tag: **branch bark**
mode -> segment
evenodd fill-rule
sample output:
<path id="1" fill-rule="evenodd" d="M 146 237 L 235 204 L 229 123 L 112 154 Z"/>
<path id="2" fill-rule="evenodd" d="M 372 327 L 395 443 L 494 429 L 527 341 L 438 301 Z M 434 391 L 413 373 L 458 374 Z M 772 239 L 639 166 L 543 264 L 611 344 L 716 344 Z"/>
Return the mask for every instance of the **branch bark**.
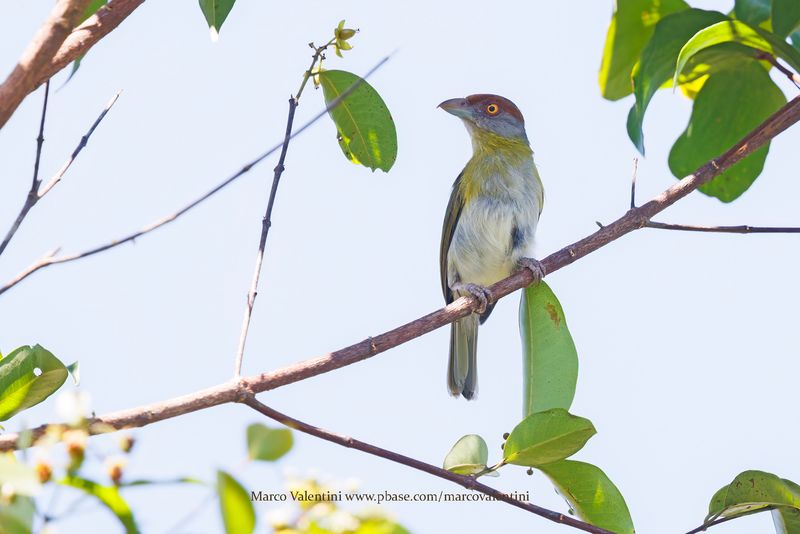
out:
<path id="1" fill-rule="evenodd" d="M 94 433 L 100 433 L 111 427 L 117 429 L 137 427 L 241 399 L 241 388 L 257 393 L 276 388 L 334 370 L 366 359 L 437 329 L 471 313 L 479 304 L 473 296 L 465 296 L 440 309 L 392 330 L 339 350 L 280 369 L 221 384 L 183 396 L 94 418 L 89 421 L 94 427 Z M 594 233 L 548 256 L 541 262 L 547 275 L 570 264 L 634 230 L 645 227 L 650 218 L 722 172 L 800 120 L 800 97 L 796 97 L 784 106 L 719 158 L 708 162 L 699 169 L 640 207 L 631 209 L 617 220 Z M 532 273 L 524 268 L 490 287 L 493 302 L 533 282 Z M 17 449 L 19 436 L 16 432 L 0 436 L 0 451 Z M 42 425 L 32 430 L 34 439 L 42 435 L 49 425 Z"/>
<path id="2" fill-rule="evenodd" d="M 554 522 L 570 526 L 583 531 L 595 534 L 614 534 L 607 530 L 531 503 L 515 499 L 496 489 L 479 482 L 476 477 L 457 474 L 430 464 L 421 461 L 350 437 L 337 434 L 303 422 L 286 415 L 265 405 L 256 399 L 255 395 L 247 394 L 242 402 L 262 414 L 290 428 L 345 447 L 354 449 L 395 462 L 455 483 L 467 489 L 474 490 L 502 501 Z"/>

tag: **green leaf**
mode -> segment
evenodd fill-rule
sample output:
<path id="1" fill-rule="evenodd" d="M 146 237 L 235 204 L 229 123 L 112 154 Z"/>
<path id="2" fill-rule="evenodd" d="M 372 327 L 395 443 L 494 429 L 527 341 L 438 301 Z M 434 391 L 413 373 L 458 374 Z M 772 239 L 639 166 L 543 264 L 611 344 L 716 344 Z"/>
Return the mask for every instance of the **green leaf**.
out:
<path id="1" fill-rule="evenodd" d="M 339 70 L 327 70 L 319 73 L 319 79 L 322 86 L 326 104 L 329 105 L 352 86 L 358 84 L 354 90 L 337 106 L 328 112 L 337 127 L 337 138 L 345 156 L 354 163 L 363 165 L 373 170 L 379 168 L 387 173 L 393 165 L 397 155 L 397 139 L 395 126 L 391 115 L 383 100 L 374 88 L 361 78 L 351 73 Z"/>
<path id="2" fill-rule="evenodd" d="M 621 534 L 634 534 L 634 527 L 628 508 L 622 495 L 602 470 L 591 464 L 569 460 L 568 459 L 538 467 L 552 481 L 558 492 L 569 504 L 572 510 L 583 520 L 596 526 Z"/>
<path id="3" fill-rule="evenodd" d="M 616 8 L 608 28 L 599 75 L 599 83 L 602 96 L 609 100 L 616 100 L 632 93 L 631 74 L 643 48 L 652 35 L 655 25 L 665 15 L 688 8 L 688 4 L 682 0 L 626 0 L 616 3 Z"/>
<path id="4" fill-rule="evenodd" d="M 24 463 L 19 462 L 13 455 L 0 454 L 0 487 L 16 495 L 35 496 L 41 492 L 42 487 L 36 472 L 34 468 Z M 4 532 L 1 528 L 0 532 Z"/>
<path id="5" fill-rule="evenodd" d="M 212 40 L 216 40 L 221 27 L 228 16 L 236 0 L 199 0 L 199 5 L 211 31 Z"/>
<path id="6" fill-rule="evenodd" d="M 800 26 L 800 2 L 797 0 L 772 0 L 772 25 L 774 33 L 779 37 L 784 39 L 796 29 Z"/>
<path id="7" fill-rule="evenodd" d="M 74 385 L 77 386 L 80 384 L 80 370 L 79 363 L 80 362 L 76 361 L 71 364 L 65 367 L 73 379 Z"/>
<path id="8" fill-rule="evenodd" d="M 57 390 L 65 381 L 68 375 L 66 367 L 54 356 L 48 351 L 39 345 L 18 347 L 0 361 L 0 421 L 6 420 L 23 410 L 40 403 Z"/>
<path id="9" fill-rule="evenodd" d="M 800 50 L 800 30 L 793 32 L 790 36 L 791 41 L 793 46 L 796 50 Z"/>
<path id="10" fill-rule="evenodd" d="M 6 504 L 0 505 L 0 532 L 7 534 L 32 534 L 33 519 L 36 510 L 34 500 L 29 497 L 21 495 L 17 495 L 12 498 L 10 503 Z"/>
<path id="11" fill-rule="evenodd" d="M 75 476 L 67 476 L 60 483 L 81 490 L 94 497 L 113 513 L 124 527 L 126 534 L 137 534 L 139 530 L 130 507 L 120 494 L 118 488 L 114 486 L 105 486 L 84 478 Z"/>
<path id="12" fill-rule="evenodd" d="M 386 518 L 375 517 L 361 520 L 360 524 L 353 534 L 410 534 L 410 532 L 402 526 Z"/>
<path id="13" fill-rule="evenodd" d="M 676 80 L 689 59 L 700 51 L 721 43 L 736 42 L 748 47 L 780 57 L 786 61 L 796 70 L 800 70 L 800 53 L 788 44 L 771 33 L 759 28 L 755 28 L 736 20 L 727 20 L 708 27 L 695 34 L 682 48 L 678 57 L 674 76 Z"/>
<path id="14" fill-rule="evenodd" d="M 730 484 L 722 488 L 714 494 L 709 505 L 709 512 L 706 518 L 706 523 L 722 517 L 733 517 L 769 507 L 788 507 L 800 510 L 800 487 L 792 481 L 782 479 L 773 474 L 756 470 L 748 470 L 737 475 Z"/>
<path id="15" fill-rule="evenodd" d="M 523 351 L 524 402 L 523 415 L 526 416 L 534 412 L 557 408 L 569 409 L 575 394 L 578 370 L 578 358 L 575 346 L 567 326 L 562 306 L 550 288 L 545 282 L 525 288 L 520 301 L 519 320 Z"/>
<path id="16" fill-rule="evenodd" d="M 560 407 L 545 411 L 534 413 L 528 416 L 514 428 L 507 439 L 503 450 L 505 463 L 528 466 L 539 466 L 567 458 L 582 448 L 588 440 L 596 431 L 592 423 L 587 419 L 572 415 Z"/>
<path id="17" fill-rule="evenodd" d="M 697 95 L 689 123 L 683 134 L 677 140 L 669 153 L 669 168 L 678 179 L 689 175 L 706 162 L 721 155 L 786 102 L 785 97 L 758 62 L 750 60 L 711 76 Z M 769 142 L 702 187 L 699 190 L 724 202 L 730 202 L 739 197 L 753 182 L 762 170 L 769 147 Z"/>
<path id="18" fill-rule="evenodd" d="M 656 91 L 673 77 L 677 58 L 682 47 L 692 36 L 702 29 L 726 18 L 722 13 L 697 9 L 689 9 L 665 16 L 656 26 L 652 37 L 643 49 L 639 65 L 633 75 L 634 94 L 636 101 L 628 116 L 627 128 L 630 139 L 641 153 L 645 153 L 642 126 L 646 109 Z"/>
<path id="19" fill-rule="evenodd" d="M 748 24 L 757 25 L 770 19 L 771 13 L 771 0 L 735 0 L 735 4 L 734 11 L 736 18 Z"/>
<path id="20" fill-rule="evenodd" d="M 293 442 L 293 437 L 291 432 L 288 428 L 276 429 L 272 429 L 260 423 L 257 423 L 247 426 L 247 439 L 248 455 L 251 460 L 274 461 L 286 454 L 292 448 Z"/>
<path id="21" fill-rule="evenodd" d="M 219 497 L 222 518 L 226 534 L 251 534 L 255 528 L 255 512 L 246 490 L 230 475 L 220 469 L 217 473 L 217 489 Z"/>
<path id="22" fill-rule="evenodd" d="M 488 460 L 488 448 L 484 439 L 480 435 L 471 434 L 464 436 L 458 440 L 447 455 L 444 461 L 443 468 L 452 472 L 465 475 L 471 475 L 476 474 L 486 469 Z"/>

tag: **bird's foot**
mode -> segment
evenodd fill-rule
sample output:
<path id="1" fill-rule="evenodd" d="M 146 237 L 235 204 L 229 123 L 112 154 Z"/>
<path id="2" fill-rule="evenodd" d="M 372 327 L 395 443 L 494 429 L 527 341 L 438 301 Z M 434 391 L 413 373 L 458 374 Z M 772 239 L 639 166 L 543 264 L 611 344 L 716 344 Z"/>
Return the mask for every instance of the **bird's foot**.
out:
<path id="1" fill-rule="evenodd" d="M 545 275 L 545 271 L 542 263 L 533 258 L 523 257 L 519 259 L 518 265 L 522 268 L 528 269 L 532 274 L 534 279 L 532 284 L 538 284 L 542 280 Z"/>
<path id="2" fill-rule="evenodd" d="M 471 283 L 465 283 L 457 282 L 450 287 L 455 292 L 465 292 L 475 297 L 478 301 L 479 305 L 475 312 L 481 314 L 485 312 L 489 303 L 493 298 L 491 291 L 486 287 Z"/>

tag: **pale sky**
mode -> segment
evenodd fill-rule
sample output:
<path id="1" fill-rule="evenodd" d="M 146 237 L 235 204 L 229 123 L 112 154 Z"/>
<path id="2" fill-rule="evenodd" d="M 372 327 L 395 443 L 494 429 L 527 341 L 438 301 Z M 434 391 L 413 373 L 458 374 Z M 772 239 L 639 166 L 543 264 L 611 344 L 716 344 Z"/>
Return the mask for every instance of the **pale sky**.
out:
<path id="1" fill-rule="evenodd" d="M 612 2 L 318 2 L 288 3 L 239 0 L 213 45 L 196 2 L 147 2 L 89 53 L 75 79 L 51 96 L 42 163 L 43 177 L 53 175 L 115 90 L 124 93 L 63 181 L 35 208 L 0 261 L 0 283 L 58 245 L 71 252 L 113 239 L 165 215 L 215 185 L 283 136 L 288 94 L 296 89 L 310 57 L 309 41 L 324 42 L 342 17 L 361 30 L 343 60 L 330 53 L 327 67 L 363 73 L 389 52 L 397 52 L 370 81 L 384 98 L 397 123 L 399 151 L 396 165 L 388 175 L 353 165 L 343 158 L 327 118 L 292 142 L 277 201 L 244 367 L 245 374 L 275 369 L 379 334 L 442 306 L 437 259 L 441 224 L 452 181 L 470 156 L 469 137 L 458 120 L 435 108 L 444 99 L 491 91 L 512 99 L 524 113 L 547 196 L 535 247 L 541 258 L 622 215 L 628 206 L 631 163 L 636 153 L 624 130 L 631 99 L 611 104 L 599 96 L 597 73 Z M 795 422 L 800 333 L 797 327 L 799 237 L 788 235 L 716 235 L 643 230 L 625 237 L 547 278 L 563 306 L 581 361 L 573 413 L 592 419 L 599 433 L 574 458 L 600 466 L 623 493 L 640 534 L 684 532 L 702 523 L 711 495 L 745 469 L 760 469 L 800 482 L 800 433 Z M 66 362 L 81 360 L 82 384 L 98 414 L 185 394 L 230 378 L 274 160 L 270 160 L 179 221 L 136 242 L 83 261 L 44 270 L 0 297 L 0 351 L 38 342 Z M 490 461 L 499 459 L 501 436 L 521 419 L 522 389 L 516 294 L 504 299 L 479 332 L 480 397 L 474 402 L 450 399 L 445 387 L 448 329 L 441 329 L 370 360 L 262 395 L 260 400 L 301 420 L 439 465 L 461 435 L 479 433 L 489 442 Z M 230 470 L 252 489 L 279 490 L 283 471 L 313 472 L 331 482 L 357 478 L 364 492 L 460 492 L 460 487 L 417 471 L 299 434 L 293 451 L 275 465 L 243 465 L 246 425 L 263 419 L 242 405 L 219 407 L 139 429 L 128 478 L 191 476 L 213 481 L 216 468 Z M 796 126 L 774 142 L 763 174 L 745 196 L 728 206 L 696 192 L 659 216 L 657 220 L 690 224 L 800 225 L 796 202 L 800 194 L 796 157 L 800 131 Z M 563 527 L 502 503 L 391 504 L 385 508 L 413 532 L 569 532 Z M 41 102 L 41 91 L 29 96 L 0 134 L 0 228 L 5 232 L 29 188 Z M 639 163 L 639 204 L 675 183 L 665 163 L 670 146 L 689 120 L 690 101 L 664 90 L 655 97 L 644 122 L 648 156 Z M 163 532 L 205 499 L 206 488 L 165 486 L 124 492 L 144 532 Z M 0 65 L 8 72 L 53 3 L 19 2 L 5 5 L 6 27 L 0 39 Z M 487 483 L 505 491 L 529 491 L 533 503 L 566 512 L 566 507 L 543 476 L 508 467 Z M 117 532 L 119 523 L 102 507 L 82 506 L 82 513 L 57 524 L 59 533 Z M 770 516 L 762 513 L 713 528 L 718 533 L 773 532 Z M 216 504 L 207 503 L 181 533 L 214 533 L 222 530 Z M 10 422 L 8 429 L 55 420 L 54 402 L 48 401 Z M 307 91 L 297 112 L 301 123 L 323 107 L 321 92 Z M 695 6 L 728 10 L 733 2 L 696 0 Z M 113 449 L 114 439 L 95 440 L 100 450 Z M 778 80 L 791 99 L 797 90 Z"/>

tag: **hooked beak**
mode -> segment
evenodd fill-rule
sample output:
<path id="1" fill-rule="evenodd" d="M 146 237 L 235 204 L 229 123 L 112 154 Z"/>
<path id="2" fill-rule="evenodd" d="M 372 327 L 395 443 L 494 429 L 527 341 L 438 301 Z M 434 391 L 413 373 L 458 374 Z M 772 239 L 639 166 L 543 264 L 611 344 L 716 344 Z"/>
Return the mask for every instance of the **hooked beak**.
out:
<path id="1" fill-rule="evenodd" d="M 466 99 L 462 98 L 453 98 L 445 101 L 439 104 L 438 107 L 455 116 L 462 118 L 467 118 L 471 117 L 471 110 Z"/>

